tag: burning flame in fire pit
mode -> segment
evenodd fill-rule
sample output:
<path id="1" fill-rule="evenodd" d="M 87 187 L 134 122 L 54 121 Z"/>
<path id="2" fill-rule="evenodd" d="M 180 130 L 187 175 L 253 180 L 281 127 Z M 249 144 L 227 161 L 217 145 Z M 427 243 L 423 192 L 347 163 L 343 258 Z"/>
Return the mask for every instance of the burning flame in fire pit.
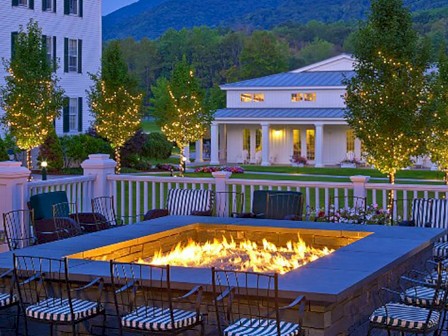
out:
<path id="1" fill-rule="evenodd" d="M 259 246 L 254 242 L 247 240 L 238 243 L 231 237 L 229 242 L 224 236 L 221 240 L 215 238 L 212 242 L 208 241 L 202 244 L 189 239 L 187 244 L 178 243 L 176 247 L 170 252 L 165 254 L 160 251 L 155 253 L 154 257 L 143 260 L 141 259 L 137 262 L 158 265 L 166 265 L 192 267 L 211 267 L 213 266 L 225 269 L 260 272 L 275 272 L 283 274 L 335 251 L 326 247 L 322 249 L 317 249 L 307 246 L 303 240 L 299 236 L 297 242 L 288 241 L 285 246 L 279 247 L 263 238 L 262 246 Z"/>

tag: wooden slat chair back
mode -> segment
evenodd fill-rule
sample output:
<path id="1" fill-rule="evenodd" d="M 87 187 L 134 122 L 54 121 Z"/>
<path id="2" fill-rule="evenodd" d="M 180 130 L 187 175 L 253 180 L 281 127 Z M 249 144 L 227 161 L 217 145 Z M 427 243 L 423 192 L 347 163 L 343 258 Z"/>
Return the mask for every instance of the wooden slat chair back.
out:
<path id="1" fill-rule="evenodd" d="M 204 213 L 210 212 L 210 216 L 212 214 L 215 196 L 213 190 L 187 189 L 170 189 L 167 198 L 166 207 L 170 215 L 191 215 L 195 213 Z"/>

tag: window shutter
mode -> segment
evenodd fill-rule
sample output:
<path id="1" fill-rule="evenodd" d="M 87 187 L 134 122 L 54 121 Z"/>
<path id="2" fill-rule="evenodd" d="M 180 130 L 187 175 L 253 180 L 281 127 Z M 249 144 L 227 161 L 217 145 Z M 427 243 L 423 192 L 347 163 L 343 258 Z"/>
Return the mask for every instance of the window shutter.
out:
<path id="1" fill-rule="evenodd" d="M 46 42 L 47 37 L 46 35 L 42 35 L 42 47 L 45 49 L 46 53 L 48 48 L 47 44 L 47 40 Z"/>
<path id="2" fill-rule="evenodd" d="M 79 17 L 83 17 L 83 0 L 79 0 Z"/>
<path id="3" fill-rule="evenodd" d="M 64 72 L 67 73 L 68 73 L 69 68 L 68 51 L 68 38 L 64 38 Z"/>
<path id="4" fill-rule="evenodd" d="M 64 133 L 68 133 L 69 131 L 69 98 L 67 97 L 64 98 L 63 115 L 63 131 Z"/>
<path id="5" fill-rule="evenodd" d="M 47 5 L 47 1 L 49 0 L 42 0 L 42 11 L 46 11 Z"/>
<path id="6" fill-rule="evenodd" d="M 52 44 L 53 50 L 53 71 L 56 72 L 57 68 L 57 41 L 56 36 L 53 36 L 53 46 Z"/>
<path id="7" fill-rule="evenodd" d="M 82 73 L 82 40 L 78 40 L 78 73 Z"/>
<path id="8" fill-rule="evenodd" d="M 34 9 L 34 0 L 29 0 L 29 7 L 30 9 Z"/>
<path id="9" fill-rule="evenodd" d="M 18 36 L 18 32 L 11 32 L 11 58 L 13 58 L 15 53 L 15 47 Z"/>
<path id="10" fill-rule="evenodd" d="M 64 0 L 64 13 L 65 15 L 69 15 L 70 11 L 69 10 L 69 0 Z"/>
<path id="11" fill-rule="evenodd" d="M 82 97 L 78 97 L 78 131 L 81 132 L 83 131 L 83 99 Z"/>
<path id="12" fill-rule="evenodd" d="M 18 6 L 18 0 L 12 0 L 12 6 Z"/>
<path id="13" fill-rule="evenodd" d="M 56 11 L 57 4 L 57 0 L 53 0 L 53 12 L 56 13 L 57 9 Z M 52 0 L 48 0 L 46 1 L 50 1 Z"/>

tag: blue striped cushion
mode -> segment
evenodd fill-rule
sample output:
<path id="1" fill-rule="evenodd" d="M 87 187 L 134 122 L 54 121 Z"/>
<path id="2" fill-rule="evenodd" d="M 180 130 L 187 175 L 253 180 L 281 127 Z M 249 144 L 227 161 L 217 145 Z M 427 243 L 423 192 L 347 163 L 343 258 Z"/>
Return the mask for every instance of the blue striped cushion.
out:
<path id="1" fill-rule="evenodd" d="M 0 293 L 0 307 L 4 307 L 17 303 L 18 301 L 17 297 L 15 295 L 11 295 L 8 293 Z"/>
<path id="2" fill-rule="evenodd" d="M 224 331 L 224 336 L 278 336 L 277 329 L 276 320 L 270 319 L 256 319 L 242 318 L 227 327 Z M 291 336 L 298 335 L 301 330 L 301 328 L 299 324 L 292 323 L 288 322 L 280 321 L 280 336 Z"/>
<path id="3" fill-rule="evenodd" d="M 428 283 L 435 284 L 437 283 L 438 276 L 438 272 L 437 271 L 433 271 L 432 273 L 424 277 L 424 281 Z M 442 270 L 441 276 L 441 280 L 444 284 L 447 280 L 448 274 L 446 271 Z"/>
<path id="4" fill-rule="evenodd" d="M 54 298 L 49 298 L 32 305 L 31 305 L 26 308 L 26 315 L 32 318 L 51 321 L 66 322 L 72 322 L 72 317 L 70 310 L 68 299 Z M 103 307 L 95 302 L 77 299 L 72 299 L 72 305 L 74 313 L 73 319 L 76 321 L 87 317 L 96 315 L 102 311 Z"/>
<path id="5" fill-rule="evenodd" d="M 448 242 L 436 242 L 435 244 L 434 242 L 433 253 L 433 254 L 435 257 L 444 259 L 448 257 Z M 445 262 L 444 264 L 446 264 Z M 445 266 L 446 268 L 446 265 Z"/>
<path id="6" fill-rule="evenodd" d="M 431 223 L 431 227 L 436 228 L 448 229 L 448 200 L 446 199 L 434 199 L 433 202 L 432 206 Z M 445 242 L 448 240 L 446 235 L 440 240 Z"/>
<path id="7" fill-rule="evenodd" d="M 211 211 L 213 204 L 213 192 L 209 190 L 191 189 L 170 189 L 168 194 L 167 201 L 167 208 L 170 215 L 191 215 L 193 211 L 201 211 L 199 212 Z"/>
<path id="8" fill-rule="evenodd" d="M 430 307 L 433 303 L 435 293 L 435 289 L 433 288 L 421 286 L 416 286 L 411 288 L 406 289 L 404 293 L 401 294 L 402 301 L 407 304 L 414 305 Z M 441 301 L 445 295 L 444 291 L 439 291 L 438 296 L 436 300 L 436 305 L 440 305 Z"/>
<path id="9" fill-rule="evenodd" d="M 141 306 L 129 314 L 122 317 L 121 322 L 122 326 L 135 329 L 156 331 L 173 330 L 191 326 L 201 321 L 202 321 L 202 315 L 198 316 L 196 312 L 177 309 L 173 309 L 174 324 L 171 322 L 170 311 L 168 308 L 164 309 L 156 307 L 145 306 Z"/>
<path id="10" fill-rule="evenodd" d="M 417 199 L 413 199 L 412 208 L 412 218 L 415 222 L 415 226 L 420 227 L 425 227 L 431 220 L 431 211 L 432 199 L 431 199 L 415 198 Z"/>
<path id="11" fill-rule="evenodd" d="M 370 317 L 370 321 L 374 323 L 390 326 L 402 327 L 405 328 L 419 330 L 426 328 L 431 328 L 437 325 L 439 321 L 440 315 L 437 311 L 432 311 L 431 318 L 426 326 L 426 321 L 429 314 L 429 309 L 397 303 L 389 303 L 375 310 Z"/>

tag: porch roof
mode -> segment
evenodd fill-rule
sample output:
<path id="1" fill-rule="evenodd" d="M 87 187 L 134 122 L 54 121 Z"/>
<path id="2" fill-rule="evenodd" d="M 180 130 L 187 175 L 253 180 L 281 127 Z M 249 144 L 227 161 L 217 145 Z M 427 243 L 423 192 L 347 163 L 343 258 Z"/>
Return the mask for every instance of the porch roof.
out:
<path id="1" fill-rule="evenodd" d="M 320 119 L 339 119 L 344 120 L 344 108 L 226 108 L 224 109 L 220 109 L 215 112 L 215 120 L 226 119 L 244 118 L 249 119 L 278 119 L 276 118 L 285 119 L 313 119 L 311 120 Z"/>

